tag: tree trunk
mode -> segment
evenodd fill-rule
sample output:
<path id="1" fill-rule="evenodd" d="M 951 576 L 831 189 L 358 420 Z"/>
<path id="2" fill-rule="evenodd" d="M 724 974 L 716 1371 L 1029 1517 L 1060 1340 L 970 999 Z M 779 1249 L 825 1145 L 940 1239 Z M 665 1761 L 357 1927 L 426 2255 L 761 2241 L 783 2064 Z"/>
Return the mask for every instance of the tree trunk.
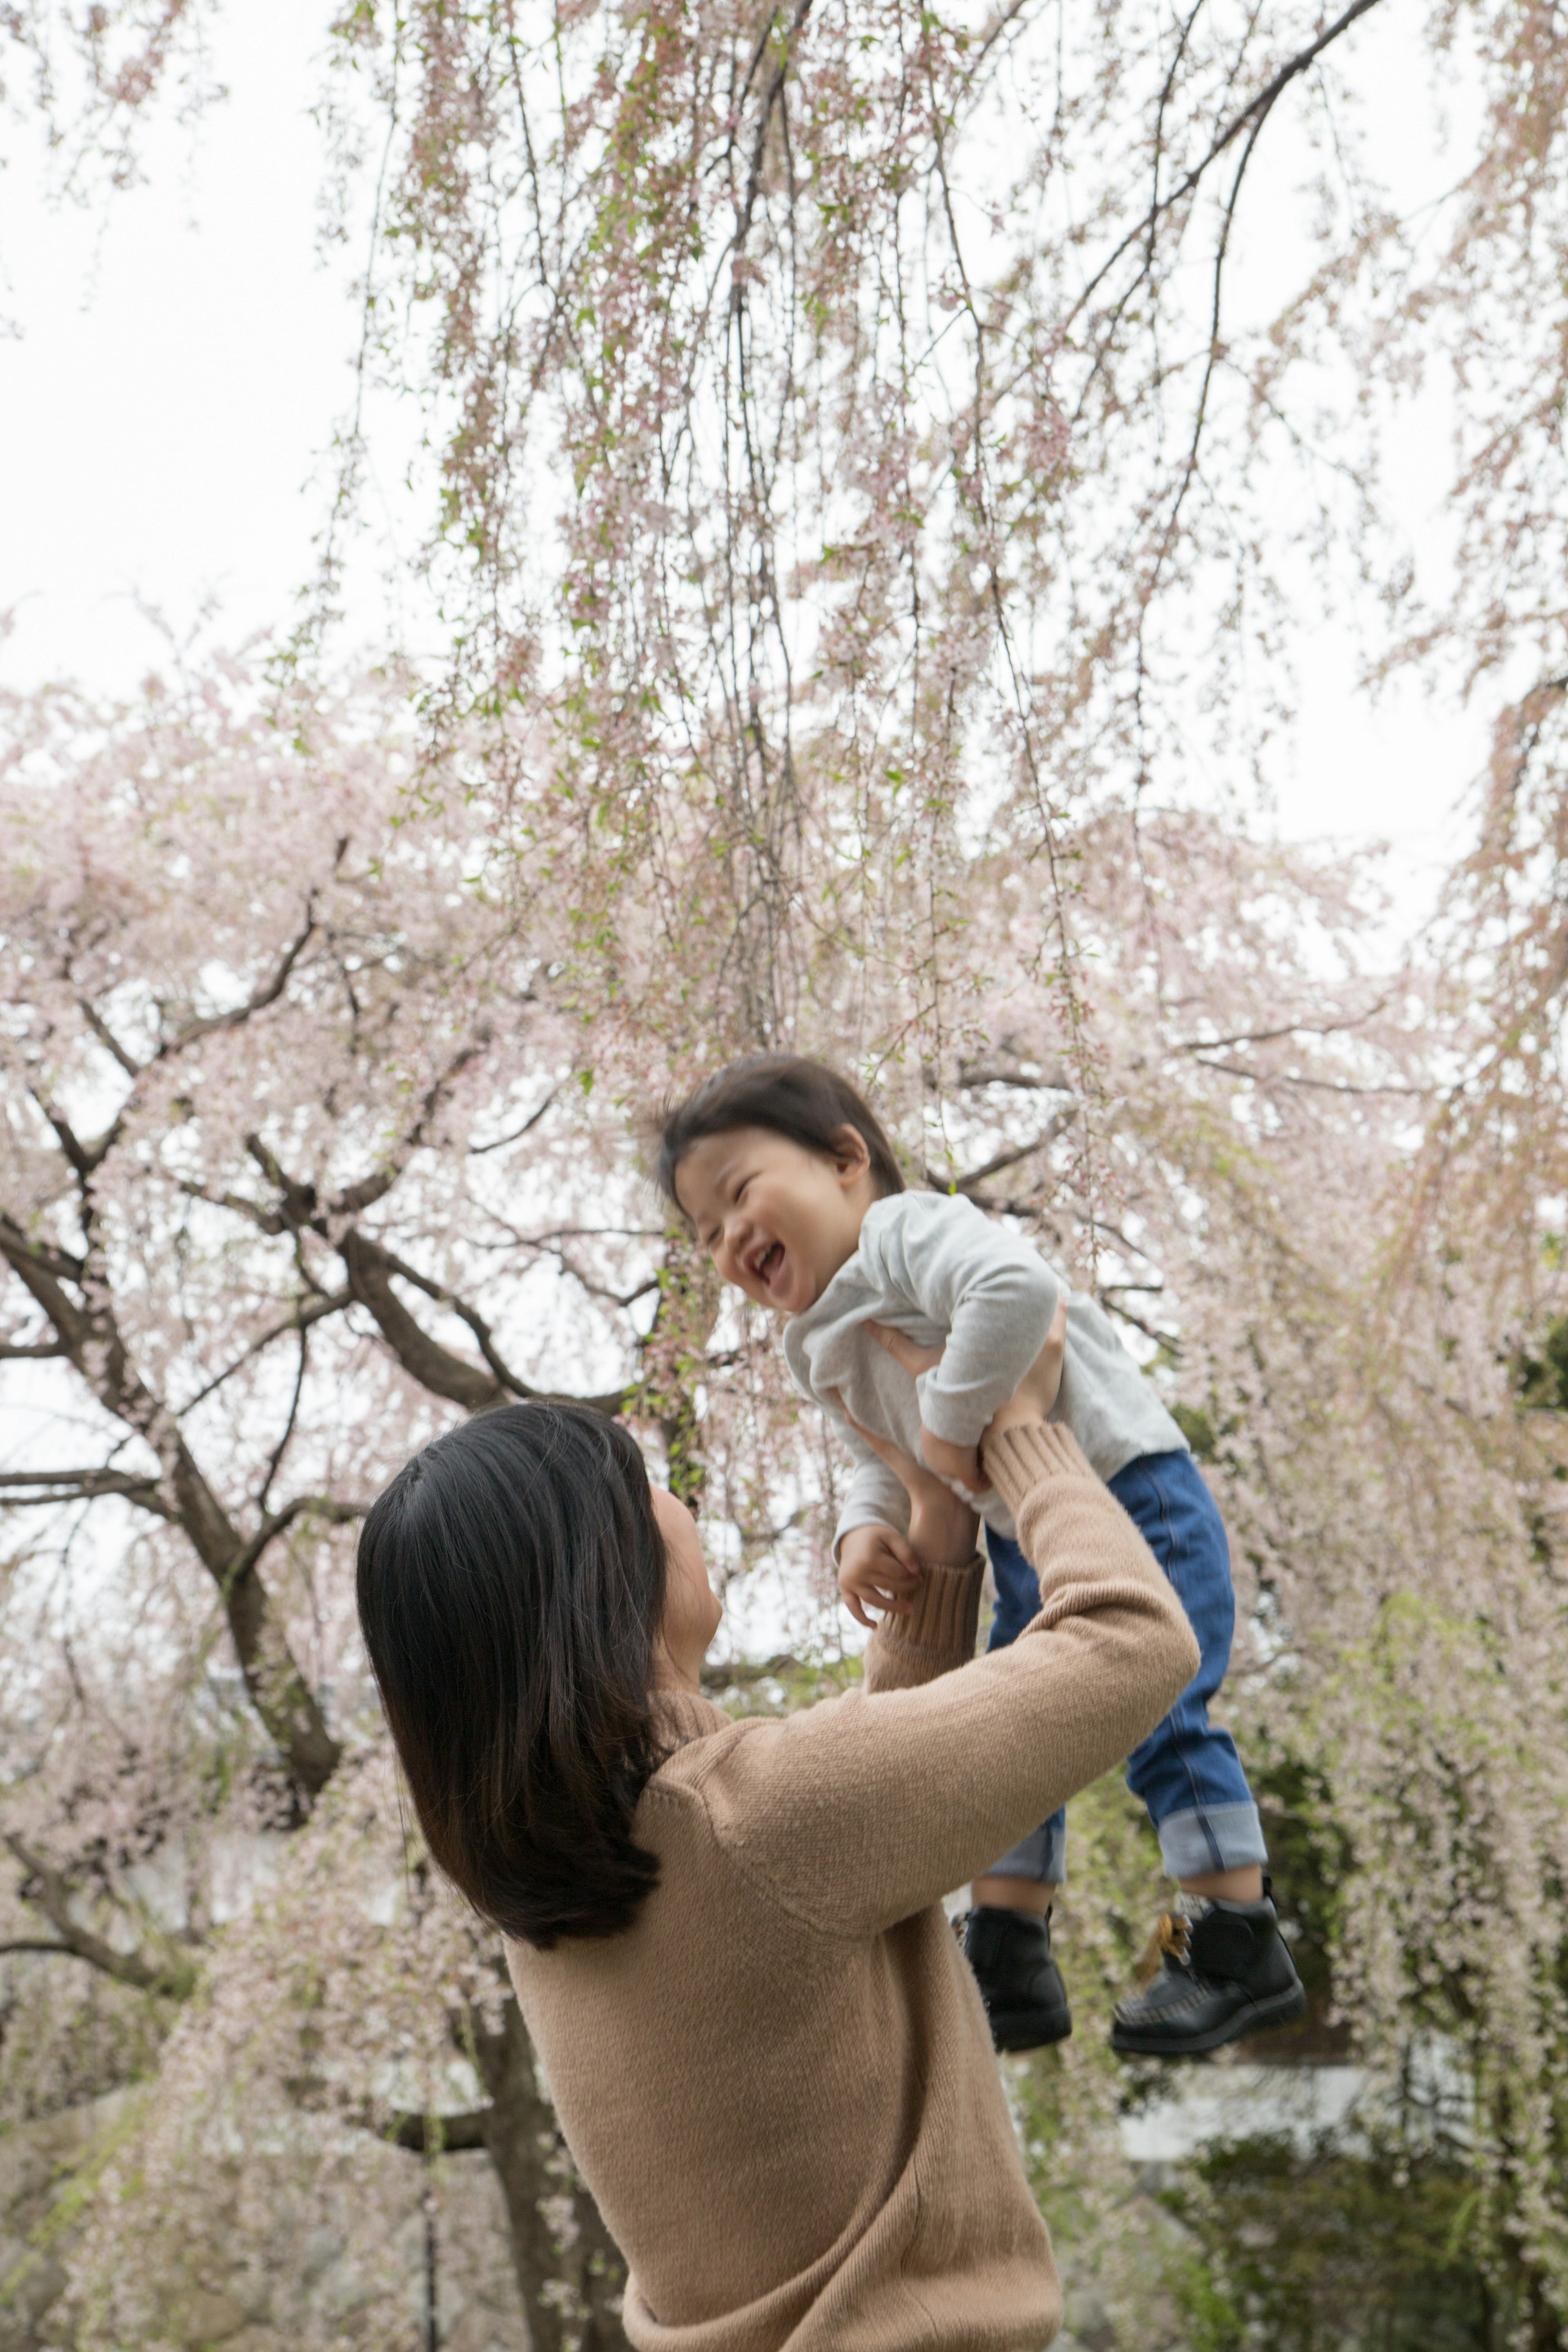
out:
<path id="1" fill-rule="evenodd" d="M 517 2003 L 509 1998 L 499 2033 L 487 2032 L 475 2017 L 475 2055 L 490 2104 L 481 2118 L 485 2145 L 506 2200 L 514 2266 L 534 2352 L 628 2352 L 619 2314 L 626 2273 L 589 2192 L 574 2170 L 552 2108 L 542 2091 L 531 2047 Z"/>

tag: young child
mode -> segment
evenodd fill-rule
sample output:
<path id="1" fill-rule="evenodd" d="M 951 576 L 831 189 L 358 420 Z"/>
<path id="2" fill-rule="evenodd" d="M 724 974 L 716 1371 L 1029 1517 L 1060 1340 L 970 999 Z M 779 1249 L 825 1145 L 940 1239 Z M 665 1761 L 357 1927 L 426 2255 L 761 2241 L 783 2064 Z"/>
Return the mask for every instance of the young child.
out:
<path id="1" fill-rule="evenodd" d="M 1182 1434 L 1094 1300 L 1075 1293 L 1035 1251 L 960 1197 L 906 1191 L 889 1139 L 861 1095 L 829 1067 L 799 1057 L 756 1055 L 731 1066 L 664 1118 L 658 1176 L 726 1280 L 783 1317 L 785 1356 L 796 1384 L 835 1419 L 858 1463 L 835 1538 L 841 1593 L 862 1624 L 869 1608 L 906 1610 L 921 1568 L 909 1545 L 906 1490 L 846 1415 L 969 1492 L 984 1517 L 997 1598 L 990 1647 L 1014 1642 L 1038 1609 L 1038 1587 L 999 1496 L 983 1489 L 978 1441 L 1042 1348 L 1060 1296 L 1068 1294 L 1068 1349 L 1056 1412 L 1138 1526 L 1184 1603 L 1203 1653 L 1200 1672 L 1167 1718 L 1129 1759 L 1128 1785 L 1144 1800 L 1184 1902 L 1160 1924 L 1163 1972 L 1116 2009 L 1112 2043 L 1124 2053 L 1180 2058 L 1298 2017 L 1305 2002 L 1269 1898 L 1259 1817 L 1230 1734 L 1209 1722 L 1207 1707 L 1228 1665 L 1235 1610 L 1225 1528 Z M 977 1879 L 964 1941 L 1000 2047 L 1023 2050 L 1066 2037 L 1071 2011 L 1049 1941 L 1050 1900 L 1065 1875 L 1065 1814 L 1056 1814 Z M 943 1350 L 932 1367 L 913 1377 L 868 1326 L 893 1333 L 892 1347 Z"/>

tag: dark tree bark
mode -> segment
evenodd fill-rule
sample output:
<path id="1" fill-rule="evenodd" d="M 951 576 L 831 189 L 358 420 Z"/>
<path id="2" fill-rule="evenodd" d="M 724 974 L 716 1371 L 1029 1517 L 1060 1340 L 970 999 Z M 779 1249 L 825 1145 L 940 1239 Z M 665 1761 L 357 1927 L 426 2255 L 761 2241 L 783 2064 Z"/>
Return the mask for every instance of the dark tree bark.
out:
<path id="1" fill-rule="evenodd" d="M 541 2090 L 534 2057 L 518 2005 L 509 1998 L 499 2032 L 488 2032 L 476 2018 L 475 2056 L 490 2103 L 478 2120 L 507 2205 L 515 2270 L 534 2352 L 559 2352 L 574 2340 L 584 2352 L 627 2352 L 619 2314 L 626 2272 L 592 2198 L 574 2168 L 552 2108 Z"/>

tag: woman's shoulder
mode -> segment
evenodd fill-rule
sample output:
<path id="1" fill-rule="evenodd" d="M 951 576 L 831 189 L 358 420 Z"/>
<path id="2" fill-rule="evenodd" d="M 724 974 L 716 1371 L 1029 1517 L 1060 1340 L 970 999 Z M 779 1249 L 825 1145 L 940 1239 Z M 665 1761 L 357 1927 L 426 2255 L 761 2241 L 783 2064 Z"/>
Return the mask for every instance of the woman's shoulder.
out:
<path id="1" fill-rule="evenodd" d="M 726 1782 L 743 1771 L 737 1756 L 750 1737 L 765 1732 L 776 1719 L 764 1716 L 733 1717 L 703 1695 L 662 1692 L 656 1695 L 656 1736 L 664 1746 L 659 1763 L 644 1788 L 642 1803 L 694 1806 L 707 1813 L 710 1801 L 710 1785 L 717 1777 Z"/>
<path id="2" fill-rule="evenodd" d="M 645 1787 L 645 1796 L 658 1800 L 705 1801 L 715 1775 L 726 1780 L 749 1777 L 746 1749 L 751 1747 L 750 1765 L 760 1764 L 763 1748 L 771 1748 L 778 1732 L 795 1717 L 762 1715 L 733 1717 L 707 1697 L 687 1693 L 658 1693 L 656 1699 L 656 1728 L 666 1743 L 659 1765 Z M 817 1710 L 802 1709 L 802 1716 Z"/>
<path id="3" fill-rule="evenodd" d="M 644 1802 L 700 1806 L 713 1837 L 723 1845 L 757 1851 L 773 1844 L 787 1817 L 816 1811 L 828 1792 L 837 1790 L 847 1741 L 853 1747 L 853 1727 L 866 1705 L 865 1690 L 857 1687 L 786 1714 L 731 1717 L 710 1701 L 682 1695 L 679 1708 L 669 1708 L 661 1694 L 661 1711 L 678 1736 L 645 1788 Z"/>
<path id="4" fill-rule="evenodd" d="M 842 1824 L 829 1834 L 831 1817 L 853 1794 L 845 1776 L 844 1735 L 865 1708 L 865 1695 L 856 1690 L 783 1716 L 728 1717 L 712 1707 L 713 1727 L 671 1748 L 647 1784 L 638 1806 L 635 1833 L 658 1854 L 666 1895 L 680 1884 L 679 1904 L 754 1905 L 820 1934 L 837 1906 L 821 1902 L 819 1881 L 831 1885 L 842 1843 Z"/>

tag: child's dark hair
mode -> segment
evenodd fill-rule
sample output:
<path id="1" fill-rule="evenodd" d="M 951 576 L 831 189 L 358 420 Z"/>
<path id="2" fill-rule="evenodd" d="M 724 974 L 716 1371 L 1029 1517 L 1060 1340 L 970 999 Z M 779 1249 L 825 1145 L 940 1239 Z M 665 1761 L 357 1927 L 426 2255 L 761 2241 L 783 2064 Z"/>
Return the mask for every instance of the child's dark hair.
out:
<path id="1" fill-rule="evenodd" d="M 656 1180 L 666 1197 L 680 1207 L 675 1181 L 679 1162 L 699 1140 L 752 1126 L 772 1130 L 822 1156 L 835 1158 L 842 1129 L 856 1129 L 867 1146 L 872 1176 L 879 1195 L 896 1194 L 906 1189 L 893 1150 L 880 1121 L 855 1087 L 830 1066 L 804 1056 L 756 1054 L 731 1064 L 662 1116 Z"/>

